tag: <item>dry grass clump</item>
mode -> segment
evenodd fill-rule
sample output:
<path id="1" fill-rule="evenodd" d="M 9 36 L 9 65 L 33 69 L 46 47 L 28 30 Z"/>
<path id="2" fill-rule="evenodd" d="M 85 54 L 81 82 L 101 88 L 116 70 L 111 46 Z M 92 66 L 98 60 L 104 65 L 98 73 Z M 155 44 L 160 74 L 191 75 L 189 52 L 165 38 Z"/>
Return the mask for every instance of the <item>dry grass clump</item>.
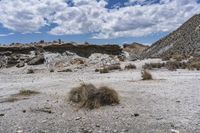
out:
<path id="1" fill-rule="evenodd" d="M 129 69 L 127 70 L 132 69 L 136 69 L 136 66 L 133 64 L 127 64 L 129 65 L 125 66 L 125 69 Z"/>
<path id="2" fill-rule="evenodd" d="M 118 94 L 115 90 L 105 86 L 98 89 L 93 85 L 91 84 L 81 84 L 81 86 L 73 88 L 72 89 L 69 94 L 69 100 L 76 103 L 80 104 L 80 107 L 83 107 L 91 109 L 98 108 L 102 106 L 109 105 L 119 104 L 119 98 Z"/>
<path id="3" fill-rule="evenodd" d="M 165 63 L 145 63 L 147 64 L 143 65 L 143 69 L 149 69 L 150 70 L 154 68 L 161 68 L 165 66 Z"/>
<path id="4" fill-rule="evenodd" d="M 70 92 L 69 93 L 69 100 L 73 102 L 78 103 L 82 102 L 82 104 L 88 99 L 89 95 L 92 95 L 96 89 L 96 87 L 94 85 L 90 84 L 82 84 L 78 87 L 72 88 Z"/>
<path id="5" fill-rule="evenodd" d="M 146 69 L 141 72 L 142 78 L 142 80 L 152 80 L 153 79 L 151 73 L 147 70 Z"/>
<path id="6" fill-rule="evenodd" d="M 39 94 L 39 92 L 31 90 L 20 90 L 20 91 L 17 95 L 23 96 L 27 96 Z"/>

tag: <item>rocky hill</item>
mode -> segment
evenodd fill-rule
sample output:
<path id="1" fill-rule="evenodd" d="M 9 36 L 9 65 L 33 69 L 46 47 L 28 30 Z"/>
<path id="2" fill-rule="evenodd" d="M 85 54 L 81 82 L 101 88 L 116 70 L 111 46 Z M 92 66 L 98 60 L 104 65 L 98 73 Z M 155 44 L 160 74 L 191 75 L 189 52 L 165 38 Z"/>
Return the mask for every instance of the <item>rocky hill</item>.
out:
<path id="1" fill-rule="evenodd" d="M 199 56 L 200 54 L 200 14 L 199 14 L 197 15 L 196 15 L 191 18 L 180 27 L 176 30 L 165 37 L 156 42 L 150 47 L 144 51 L 142 55 L 144 59 L 145 58 L 155 58 L 157 57 L 168 58 L 166 57 L 170 58 L 178 55 L 183 57 L 194 56 Z"/>
<path id="2" fill-rule="evenodd" d="M 136 43 L 128 44 L 124 44 L 123 47 L 123 51 L 127 52 L 129 55 L 129 60 L 134 60 L 139 59 L 144 50 L 145 50 L 150 46 L 148 46 L 141 44 L 134 42 Z"/>

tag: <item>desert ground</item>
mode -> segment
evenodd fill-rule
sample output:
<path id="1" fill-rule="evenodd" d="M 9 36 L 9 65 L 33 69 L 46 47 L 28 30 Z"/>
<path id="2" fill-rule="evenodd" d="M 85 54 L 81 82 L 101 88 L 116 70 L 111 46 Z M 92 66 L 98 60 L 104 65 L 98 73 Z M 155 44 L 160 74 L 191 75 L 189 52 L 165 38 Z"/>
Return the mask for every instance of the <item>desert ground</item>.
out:
<path id="1" fill-rule="evenodd" d="M 27 66 L 20 68 L 14 67 L 0 70 L 0 133 L 86 133 L 168 133 L 200 133 L 200 71 L 179 70 L 175 71 L 170 71 L 166 69 L 155 69 L 150 71 L 153 76 L 153 80 L 145 81 L 141 80 L 141 67 L 145 62 L 149 62 L 149 60 L 142 61 L 130 62 L 136 64 L 137 69 L 133 70 L 118 70 L 103 74 L 97 73 L 94 67 L 90 67 L 72 72 L 55 72 L 51 73 L 45 70 L 45 66 L 41 65 L 34 67 L 38 70 L 32 74 L 26 74 Z M 68 93 L 72 87 L 78 86 L 82 82 L 87 83 L 91 83 L 97 86 L 101 86 L 105 85 L 113 88 L 119 93 L 120 99 L 120 104 L 115 106 L 104 106 L 96 109 L 90 110 L 82 108 L 78 108 L 67 101 Z M 25 97 L 21 97 L 16 100 L 9 100 L 13 95 L 18 93 L 21 89 L 34 90 L 40 92 L 39 94 Z"/>

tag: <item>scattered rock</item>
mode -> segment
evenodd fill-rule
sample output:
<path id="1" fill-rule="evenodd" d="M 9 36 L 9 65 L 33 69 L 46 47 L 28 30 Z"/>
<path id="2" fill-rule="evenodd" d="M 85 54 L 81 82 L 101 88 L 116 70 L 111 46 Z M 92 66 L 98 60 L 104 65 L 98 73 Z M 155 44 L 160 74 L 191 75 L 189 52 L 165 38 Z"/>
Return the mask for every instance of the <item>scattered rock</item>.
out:
<path id="1" fill-rule="evenodd" d="M 74 64 L 78 65 L 83 64 L 86 62 L 82 59 L 80 58 L 77 58 L 73 59 L 69 62 L 74 65 Z"/>
<path id="2" fill-rule="evenodd" d="M 156 118 L 156 120 L 162 120 L 163 118 L 164 117 L 160 117 Z"/>
<path id="3" fill-rule="evenodd" d="M 134 116 L 137 117 L 140 115 L 138 113 L 134 113 Z"/>
<path id="4" fill-rule="evenodd" d="M 21 130 L 17 130 L 16 133 L 23 133 L 23 130 L 19 129 Z"/>
<path id="5" fill-rule="evenodd" d="M 28 62 L 28 65 L 39 65 L 44 63 L 45 59 L 44 60 L 44 56 L 45 55 L 42 54 L 38 55 Z"/>
<path id="6" fill-rule="evenodd" d="M 113 129 L 113 133 L 117 133 L 119 131 L 115 129 L 114 131 Z"/>
<path id="7" fill-rule="evenodd" d="M 45 107 L 43 108 L 31 109 L 31 111 L 36 112 L 40 112 L 49 113 L 49 114 L 53 113 L 50 107 Z"/>
<path id="8" fill-rule="evenodd" d="M 100 127 L 100 125 L 98 124 L 96 124 L 96 127 Z"/>
<path id="9" fill-rule="evenodd" d="M 72 70 L 70 69 L 66 69 L 58 71 L 59 72 L 72 72 Z"/>
<path id="10" fill-rule="evenodd" d="M 34 71 L 33 69 L 28 69 L 27 72 L 27 74 L 31 74 L 35 72 Z"/>
<path id="11" fill-rule="evenodd" d="M 26 113 L 26 110 L 21 111 L 24 113 Z"/>
<path id="12" fill-rule="evenodd" d="M 128 129 L 121 129 L 123 130 L 121 132 L 125 133 L 123 132 L 128 132 Z"/>
<path id="13" fill-rule="evenodd" d="M 20 61 L 16 66 L 18 68 L 24 67 L 25 65 L 24 61 Z"/>
<path id="14" fill-rule="evenodd" d="M 75 120 L 79 120 L 83 117 L 76 117 Z"/>
<path id="15" fill-rule="evenodd" d="M 178 130 L 172 129 L 171 128 L 171 133 L 180 133 Z"/>
<path id="16" fill-rule="evenodd" d="M 4 116 L 6 115 L 2 113 L 1 112 L 0 117 Z"/>

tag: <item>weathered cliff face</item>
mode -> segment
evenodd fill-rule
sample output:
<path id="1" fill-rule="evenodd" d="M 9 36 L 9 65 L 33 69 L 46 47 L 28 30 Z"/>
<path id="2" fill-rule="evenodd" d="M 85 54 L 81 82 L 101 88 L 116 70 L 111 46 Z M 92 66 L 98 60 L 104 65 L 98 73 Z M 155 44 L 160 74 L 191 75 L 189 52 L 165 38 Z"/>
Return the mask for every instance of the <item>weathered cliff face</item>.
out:
<path id="1" fill-rule="evenodd" d="M 83 57 L 84 57 L 88 58 L 91 54 L 96 53 L 106 54 L 111 55 L 118 55 L 122 53 L 122 48 L 121 50 L 120 46 L 116 45 L 77 45 L 67 44 L 63 44 L 61 45 L 53 45 L 43 46 L 41 47 L 44 51 L 49 52 L 58 53 L 62 53 L 66 51 L 69 51 L 75 53 L 80 56 Z"/>
<path id="2" fill-rule="evenodd" d="M 159 57 L 166 58 L 167 56 L 172 57 L 176 55 L 187 56 L 191 56 L 200 55 L 200 14 L 196 15 L 191 18 L 186 22 L 179 28 L 165 37 L 156 42 L 149 48 L 144 51 L 143 56 L 145 58 Z"/>
<path id="3" fill-rule="evenodd" d="M 25 62 L 26 63 L 29 65 L 37 65 L 42 64 L 45 62 L 44 55 L 45 52 L 52 53 L 57 53 L 62 54 L 68 52 L 74 53 L 79 56 L 82 57 L 88 58 L 91 54 L 97 53 L 111 55 L 119 55 L 122 53 L 122 49 L 117 45 L 74 45 L 70 43 L 66 44 L 64 44 L 58 45 L 60 44 L 42 45 L 37 45 L 17 46 L 0 46 L 0 68 L 3 67 L 13 67 L 11 66 L 23 67 Z"/>
<path id="4" fill-rule="evenodd" d="M 113 55 L 118 55 L 122 53 L 122 49 L 117 45 L 74 45 L 70 43 L 66 44 L 62 44 L 62 45 L 55 44 L 49 45 L 45 45 L 27 46 L 1 46 L 0 48 L 0 52 L 1 56 L 3 54 L 30 54 L 31 51 L 36 51 L 41 53 L 45 51 L 46 52 L 59 53 L 63 53 L 67 51 L 73 52 L 82 57 L 86 57 L 86 58 L 90 56 L 91 54 L 95 53 L 99 53 Z"/>

